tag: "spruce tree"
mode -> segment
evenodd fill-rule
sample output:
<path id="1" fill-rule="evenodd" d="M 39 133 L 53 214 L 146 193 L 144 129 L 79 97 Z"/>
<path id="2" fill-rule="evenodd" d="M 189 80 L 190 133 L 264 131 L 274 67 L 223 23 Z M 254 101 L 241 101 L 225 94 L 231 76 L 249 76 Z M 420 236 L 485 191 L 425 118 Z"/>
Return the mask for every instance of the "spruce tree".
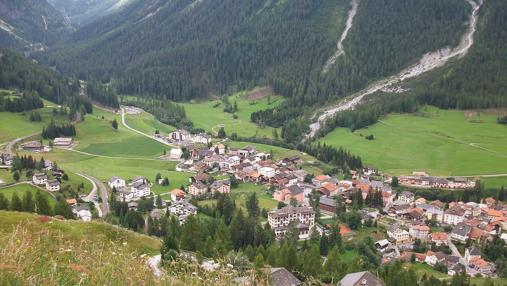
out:
<path id="1" fill-rule="evenodd" d="M 18 192 L 14 192 L 11 198 L 11 202 L 10 209 L 13 211 L 23 211 L 23 207 L 22 202 L 17 193 Z"/>
<path id="2" fill-rule="evenodd" d="M 28 191 L 23 195 L 23 202 L 22 200 L 23 206 L 23 211 L 32 213 L 35 212 L 35 203 L 34 201 L 32 192 Z"/>

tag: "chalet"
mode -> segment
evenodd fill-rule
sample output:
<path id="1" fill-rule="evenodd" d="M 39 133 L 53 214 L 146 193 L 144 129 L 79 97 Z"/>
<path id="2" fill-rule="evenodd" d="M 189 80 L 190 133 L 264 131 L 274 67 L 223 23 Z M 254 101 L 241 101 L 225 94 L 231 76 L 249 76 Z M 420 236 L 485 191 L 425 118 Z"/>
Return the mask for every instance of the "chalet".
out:
<path id="1" fill-rule="evenodd" d="M 410 237 L 409 232 L 401 228 L 399 224 L 393 224 L 388 228 L 387 233 L 388 237 L 392 239 L 397 243 L 395 244 L 402 244 L 406 243 L 410 241 Z"/>
<path id="2" fill-rule="evenodd" d="M 173 140 L 174 141 L 184 141 L 189 140 L 190 136 L 190 133 L 186 130 L 179 129 L 170 133 L 169 134 L 169 138 Z"/>
<path id="3" fill-rule="evenodd" d="M 330 197 L 325 196 L 321 196 L 319 199 L 319 206 L 321 211 L 329 212 L 335 214 L 336 212 L 337 203 L 335 199 Z"/>
<path id="4" fill-rule="evenodd" d="M 172 148 L 170 151 L 169 155 L 169 159 L 175 160 L 179 160 L 183 156 L 183 152 L 181 148 Z"/>
<path id="5" fill-rule="evenodd" d="M 138 197 L 142 197 L 149 196 L 151 193 L 151 188 L 148 182 L 145 178 L 138 178 L 133 181 L 130 185 L 131 186 L 131 190 L 134 194 L 134 195 Z"/>
<path id="6" fill-rule="evenodd" d="M 112 176 L 108 181 L 108 184 L 111 189 L 115 188 L 117 190 L 126 186 L 126 181 L 120 177 L 116 176 Z"/>
<path id="7" fill-rule="evenodd" d="M 282 238 L 290 223 L 297 223 L 297 229 L 300 231 L 299 236 L 299 240 L 308 239 L 314 226 L 315 222 L 315 213 L 311 207 L 298 207 L 286 206 L 284 208 L 272 211 L 268 213 L 268 222 L 270 226 L 275 232 L 275 234 L 278 239 Z"/>
<path id="8" fill-rule="evenodd" d="M 245 147 L 240 149 L 237 151 L 237 155 L 244 157 L 247 157 L 255 154 L 256 152 L 256 148 L 250 145 L 249 145 Z"/>
<path id="9" fill-rule="evenodd" d="M 43 151 L 44 149 L 44 147 L 42 143 L 38 141 L 32 141 L 30 142 L 29 142 L 22 144 L 22 149 L 26 151 L 39 152 Z"/>
<path id="10" fill-rule="evenodd" d="M 433 266 L 438 263 L 443 263 L 445 260 L 447 256 L 445 253 L 441 252 L 439 252 L 427 251 L 426 256 L 425 262 L 430 265 Z"/>
<path id="11" fill-rule="evenodd" d="M 271 284 L 271 285 L 276 286 L 297 286 L 302 284 L 302 282 L 290 272 L 284 268 L 270 268 L 268 273 L 270 278 Z"/>
<path id="12" fill-rule="evenodd" d="M 298 186 L 296 185 L 292 185 L 287 187 L 280 190 L 275 191 L 273 195 L 273 199 L 278 201 L 281 202 L 289 203 L 292 199 L 294 199 L 299 203 L 303 202 L 304 198 L 304 193 L 302 189 Z"/>
<path id="13" fill-rule="evenodd" d="M 339 281 L 338 286 L 386 286 L 386 284 L 381 280 L 377 277 L 367 271 L 362 272 L 350 273 L 346 275 Z"/>
<path id="14" fill-rule="evenodd" d="M 318 190 L 318 192 L 326 196 L 332 196 L 336 195 L 338 191 L 338 187 L 335 183 L 327 182 L 321 185 L 321 186 Z"/>
<path id="15" fill-rule="evenodd" d="M 428 226 L 424 225 L 411 225 L 409 229 L 409 234 L 415 239 L 419 239 L 422 241 L 426 241 L 429 237 L 430 229 Z"/>
<path id="16" fill-rule="evenodd" d="M 263 167 L 259 169 L 259 173 L 266 178 L 270 179 L 274 177 L 276 173 L 275 169 L 271 167 Z"/>
<path id="17" fill-rule="evenodd" d="M 402 215 L 408 213 L 410 209 L 410 204 L 403 203 L 405 204 L 396 204 L 392 206 L 388 209 L 388 213 L 391 215 Z"/>
<path id="18" fill-rule="evenodd" d="M 176 202 L 175 202 L 171 204 L 168 208 L 169 213 L 174 216 L 178 217 L 180 224 L 186 223 L 185 222 L 188 216 L 197 214 L 197 207 L 183 200 L 180 201 Z"/>
<path id="19" fill-rule="evenodd" d="M 48 179 L 46 174 L 42 173 L 36 173 L 32 176 L 32 180 L 33 184 L 38 185 L 45 185 Z"/>
<path id="20" fill-rule="evenodd" d="M 85 204 L 77 204 L 72 207 L 72 212 L 80 219 L 84 221 L 91 221 L 92 217 L 92 215 L 89 206 Z"/>
<path id="21" fill-rule="evenodd" d="M 194 176 L 191 176 L 189 179 L 189 181 L 190 183 L 197 182 L 207 183 L 210 177 L 209 175 L 203 172 L 200 172 Z"/>
<path id="22" fill-rule="evenodd" d="M 406 191 L 402 191 L 398 196 L 398 200 L 404 202 L 411 204 L 413 201 L 414 203 L 415 195 L 413 193 Z"/>
<path id="23" fill-rule="evenodd" d="M 444 232 L 435 232 L 431 234 L 431 242 L 436 244 L 438 246 L 445 244 L 446 246 L 448 243 L 448 234 Z"/>
<path id="24" fill-rule="evenodd" d="M 176 202 L 184 199 L 185 197 L 185 192 L 180 189 L 175 189 L 171 191 L 171 201 Z"/>
<path id="25" fill-rule="evenodd" d="M 8 166 L 12 165 L 13 158 L 11 154 L 5 153 L 0 156 L 0 163 L 2 163 L 4 165 Z"/>
<path id="26" fill-rule="evenodd" d="M 389 248 L 391 244 L 390 243 L 387 239 L 382 239 L 384 240 L 377 241 L 375 244 L 376 248 L 381 252 L 383 252 L 385 251 Z"/>
<path id="27" fill-rule="evenodd" d="M 464 218 L 465 212 L 463 208 L 459 206 L 455 206 L 444 211 L 443 223 L 452 225 L 456 225 L 464 221 Z"/>
<path id="28" fill-rule="evenodd" d="M 137 198 L 131 188 L 128 188 L 124 187 L 117 190 L 117 191 L 120 196 L 119 195 L 120 200 L 124 201 L 125 202 L 129 202 Z"/>
<path id="29" fill-rule="evenodd" d="M 48 171 L 52 170 L 54 165 L 52 161 L 48 160 L 44 160 L 44 169 Z"/>
<path id="30" fill-rule="evenodd" d="M 504 216 L 504 212 L 502 211 L 490 208 L 484 208 L 483 210 L 486 216 L 489 220 L 494 220 L 500 218 Z"/>
<path id="31" fill-rule="evenodd" d="M 198 134 L 192 135 L 190 138 L 191 141 L 195 143 L 204 144 L 208 145 L 207 144 L 211 143 L 211 136 L 208 134 L 204 133 L 200 133 Z"/>
<path id="32" fill-rule="evenodd" d="M 213 194 L 217 192 L 223 194 L 230 193 L 231 187 L 231 183 L 229 179 L 226 179 L 222 180 L 218 180 L 212 183 L 211 188 L 212 195 Z"/>
<path id="33" fill-rule="evenodd" d="M 47 180 L 46 183 L 46 190 L 53 192 L 61 190 L 60 189 L 60 183 L 57 179 L 53 179 L 51 180 Z"/>
<path id="34" fill-rule="evenodd" d="M 468 263 L 468 266 L 474 269 L 480 273 L 481 274 L 487 276 L 492 275 L 495 271 L 495 264 L 494 264 L 483 259 L 479 257 L 480 258 L 475 258 L 471 259 Z"/>
<path id="35" fill-rule="evenodd" d="M 469 237 L 472 227 L 462 222 L 460 222 L 453 228 L 450 234 L 451 239 L 459 241 L 463 243 L 467 242 L 466 241 Z"/>
<path id="36" fill-rule="evenodd" d="M 200 196 L 206 194 L 208 191 L 208 187 L 200 181 L 195 181 L 188 186 L 188 193 L 194 196 Z"/>
<path id="37" fill-rule="evenodd" d="M 73 141 L 73 139 L 71 138 L 55 138 L 53 141 L 53 145 L 57 147 L 68 147 L 72 145 Z"/>
<path id="38" fill-rule="evenodd" d="M 318 175 L 312 179 L 312 183 L 317 187 L 321 187 L 325 182 L 329 182 L 333 180 L 332 179 L 330 176 L 326 175 Z"/>

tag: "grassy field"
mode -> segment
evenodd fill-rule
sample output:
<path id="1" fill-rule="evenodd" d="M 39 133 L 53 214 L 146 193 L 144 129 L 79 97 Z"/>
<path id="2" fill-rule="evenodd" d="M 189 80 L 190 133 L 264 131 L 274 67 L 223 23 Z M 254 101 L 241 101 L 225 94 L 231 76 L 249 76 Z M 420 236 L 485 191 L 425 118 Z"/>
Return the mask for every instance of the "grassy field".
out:
<path id="1" fill-rule="evenodd" d="M 146 112 L 143 112 L 139 114 L 126 114 L 126 120 L 128 125 L 135 129 L 147 134 L 154 134 L 157 129 L 160 133 L 164 133 L 166 134 L 175 130 L 175 128 L 159 121 L 151 114 Z"/>
<path id="2" fill-rule="evenodd" d="M 108 112 L 95 108 L 93 114 L 87 115 L 85 121 L 77 125 L 77 135 L 76 139 L 78 143 L 77 150 L 94 154 L 108 156 L 145 157 L 153 157 L 161 155 L 166 146 L 151 139 L 133 132 L 125 128 L 121 124 L 121 115 Z M 118 130 L 113 129 L 111 123 L 113 119 L 117 120 L 119 124 Z"/>
<path id="3" fill-rule="evenodd" d="M 43 131 L 42 130 L 42 127 L 46 125 L 50 122 L 52 115 L 53 110 L 56 106 L 52 102 L 44 101 L 44 107 L 36 111 L 41 114 L 42 122 L 32 122 L 29 120 L 30 112 L 15 113 L 7 112 L 0 112 L 0 144 L 8 142 L 16 138 Z M 65 116 L 56 116 L 56 121 L 60 122 L 65 120 Z"/>
<path id="4" fill-rule="evenodd" d="M 417 263 L 413 264 L 407 263 L 406 262 L 405 267 L 409 268 L 413 268 L 416 273 L 420 276 L 425 275 L 431 275 L 438 279 L 443 280 L 451 280 L 451 276 L 445 274 L 434 269 L 430 265 L 423 263 Z M 482 286 L 488 279 L 483 277 L 479 278 L 472 277 L 474 278 L 470 278 L 471 285 Z M 496 278 L 492 280 L 495 282 L 495 285 L 507 285 L 507 279 L 501 278 Z"/>
<path id="5" fill-rule="evenodd" d="M 245 98 L 246 93 L 242 92 L 229 97 L 229 101 L 231 105 L 237 102 L 238 110 L 236 114 L 238 118 L 234 119 L 232 114 L 224 112 L 224 104 L 219 100 L 214 100 L 197 103 L 186 103 L 181 105 L 185 107 L 187 117 L 194 123 L 195 127 L 202 128 L 205 130 L 215 132 L 219 131 L 219 126 L 223 126 L 227 135 L 235 133 L 242 137 L 251 137 L 251 136 L 272 138 L 273 132 L 273 128 L 269 127 L 261 127 L 250 121 L 250 116 L 253 112 L 275 107 L 278 104 L 282 102 L 283 98 L 276 96 L 270 96 L 270 103 L 266 97 L 253 101 Z"/>
<path id="6" fill-rule="evenodd" d="M 335 130 L 319 141 L 334 146 L 341 146 L 362 157 L 364 163 L 378 168 L 392 175 L 409 174 L 413 171 L 425 171 L 433 175 L 473 175 L 507 173 L 507 127 L 496 123 L 497 115 L 488 113 L 477 114 L 467 117 L 463 111 L 447 111 L 425 106 L 418 114 L 400 115 L 390 115 L 371 127 L 351 132 L 347 129 L 341 128 Z M 365 136 L 374 134 L 375 140 L 366 140 Z"/>
<path id="7" fill-rule="evenodd" d="M 278 202 L 273 199 L 270 195 L 266 194 L 264 186 L 248 183 L 246 184 L 240 184 L 239 187 L 231 190 L 231 197 L 236 201 L 236 206 L 246 210 L 245 202 L 248 196 L 252 194 L 252 193 L 256 193 L 257 197 L 259 201 L 259 206 L 261 209 L 264 208 L 270 210 L 277 207 Z M 217 202 L 213 198 L 208 200 L 198 202 L 202 205 L 210 205 Z"/>
<path id="8" fill-rule="evenodd" d="M 17 185 L 5 188 L 0 189 L 0 193 L 4 194 L 9 200 L 11 200 L 13 193 L 17 193 L 18 197 L 22 198 L 25 192 L 31 192 L 34 197 L 36 193 L 39 189 L 34 186 L 27 184 L 19 184 L 21 185 Z M 52 206 L 56 203 L 56 199 L 47 192 L 41 190 L 42 195 L 48 198 L 48 200 Z"/>

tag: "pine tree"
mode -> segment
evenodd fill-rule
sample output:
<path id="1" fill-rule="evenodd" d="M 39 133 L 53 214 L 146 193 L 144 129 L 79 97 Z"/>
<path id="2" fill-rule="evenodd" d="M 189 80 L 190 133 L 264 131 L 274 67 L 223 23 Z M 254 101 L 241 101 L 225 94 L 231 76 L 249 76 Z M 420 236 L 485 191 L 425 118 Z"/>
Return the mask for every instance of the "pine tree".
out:
<path id="1" fill-rule="evenodd" d="M 116 119 L 114 119 L 111 124 L 112 124 L 113 129 L 117 130 L 118 128 L 118 123 Z"/>
<path id="2" fill-rule="evenodd" d="M 231 236 L 230 232 L 228 228 L 223 220 L 220 220 L 217 229 L 215 233 L 214 242 L 215 243 L 214 248 L 218 256 L 224 256 L 230 251 L 232 247 Z"/>
<path id="3" fill-rule="evenodd" d="M 23 211 L 32 213 L 35 212 L 35 203 L 34 201 L 32 192 L 28 191 L 23 195 L 23 202 L 22 200 L 23 206 Z"/>
<path id="4" fill-rule="evenodd" d="M 9 208 L 9 201 L 1 192 L 0 194 L 0 210 L 8 210 Z"/>
<path id="5" fill-rule="evenodd" d="M 255 256 L 254 263 L 254 269 L 258 270 L 262 268 L 264 265 L 264 258 L 262 254 L 260 253 L 259 253 Z"/>
<path id="6" fill-rule="evenodd" d="M 248 196 L 248 197 L 245 203 L 249 217 L 258 217 L 260 213 L 259 202 L 256 194 L 255 192 Z"/>
<path id="7" fill-rule="evenodd" d="M 60 215 L 67 219 L 73 219 L 74 217 L 72 210 L 65 200 L 61 199 L 62 200 L 58 200 L 55 205 L 55 215 Z"/>
<path id="8" fill-rule="evenodd" d="M 47 215 L 52 215 L 52 209 L 50 205 L 46 196 L 42 195 L 41 191 L 39 190 L 37 190 L 37 192 L 35 196 L 36 206 L 36 210 L 38 214 Z"/>
<path id="9" fill-rule="evenodd" d="M 19 197 L 16 192 L 14 192 L 11 198 L 11 202 L 10 209 L 13 211 L 23 211 L 23 207 L 21 199 Z"/>

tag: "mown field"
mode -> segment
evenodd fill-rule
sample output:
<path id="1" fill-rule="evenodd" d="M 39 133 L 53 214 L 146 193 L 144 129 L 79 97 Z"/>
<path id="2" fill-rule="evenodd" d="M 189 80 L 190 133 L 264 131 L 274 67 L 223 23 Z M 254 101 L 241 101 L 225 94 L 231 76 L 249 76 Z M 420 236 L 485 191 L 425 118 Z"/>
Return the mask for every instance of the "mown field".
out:
<path id="1" fill-rule="evenodd" d="M 277 201 L 273 199 L 270 195 L 266 194 L 266 188 L 263 186 L 250 183 L 245 184 L 240 184 L 237 188 L 231 189 L 231 197 L 235 200 L 236 206 L 241 208 L 246 211 L 246 207 L 245 203 L 247 198 L 254 193 L 256 193 L 259 202 L 259 206 L 261 209 L 264 208 L 270 210 L 277 207 L 278 203 Z M 217 201 L 214 199 L 210 199 L 208 200 L 200 201 L 199 204 L 204 205 L 211 205 Z"/>
<path id="2" fill-rule="evenodd" d="M 197 103 L 188 103 L 182 104 L 185 108 L 187 117 L 194 123 L 195 127 L 201 128 L 207 131 L 218 132 L 220 126 L 224 127 L 226 134 L 230 136 L 233 132 L 242 137 L 265 137 L 272 138 L 273 132 L 273 128 L 269 127 L 262 127 L 250 121 L 250 116 L 253 112 L 274 107 L 282 102 L 283 98 L 278 96 L 271 96 L 268 103 L 268 97 L 264 97 L 260 99 L 252 100 L 247 99 L 245 91 L 229 97 L 229 101 L 231 105 L 237 102 L 238 110 L 236 114 L 238 118 L 234 119 L 232 114 L 224 112 L 224 103 L 219 100 L 214 100 Z"/>
<path id="3" fill-rule="evenodd" d="M 77 124 L 77 137 L 74 139 L 79 143 L 75 149 L 88 153 L 106 156 L 119 157 L 147 157 L 149 158 L 158 156 L 162 154 L 166 146 L 156 141 L 131 131 L 121 125 L 121 115 L 105 111 L 95 108 L 93 114 L 87 115 L 84 122 Z M 116 119 L 119 125 L 117 130 L 113 129 L 111 122 Z"/>
<path id="4" fill-rule="evenodd" d="M 175 130 L 175 128 L 159 121 L 151 114 L 146 112 L 143 112 L 139 114 L 126 114 L 126 120 L 127 124 L 133 128 L 142 132 L 150 135 L 154 134 L 158 130 L 162 134 L 166 134 Z"/>
<path id="5" fill-rule="evenodd" d="M 319 141 L 336 147 L 341 146 L 362 157 L 364 163 L 373 166 L 393 175 L 409 174 L 413 171 L 425 171 L 433 175 L 465 175 L 469 176 L 487 174 L 507 173 L 507 127 L 496 123 L 497 114 L 493 113 L 483 113 L 466 116 L 465 112 L 441 110 L 430 107 L 426 107 L 416 114 L 390 115 L 371 127 L 351 132 L 347 129 L 341 128 L 335 130 Z M 374 136 L 374 140 L 368 140 L 364 137 L 370 134 Z"/>
<path id="6" fill-rule="evenodd" d="M 43 126 L 47 125 L 51 120 L 53 109 L 58 107 L 56 105 L 48 101 L 44 101 L 44 107 L 35 111 L 40 113 L 42 120 L 41 122 L 32 122 L 29 120 L 31 112 L 14 113 L 8 112 L 0 112 L 0 144 L 6 143 L 16 138 L 31 134 L 37 133 L 42 131 Z M 57 122 L 65 120 L 65 116 L 57 116 L 56 119 Z"/>
<path id="7" fill-rule="evenodd" d="M 20 185 L 15 185 L 10 187 L 0 188 L 0 193 L 10 200 L 11 200 L 13 193 L 17 193 L 18 197 L 22 199 L 23 195 L 27 192 L 31 192 L 34 198 L 36 193 L 39 189 L 34 186 L 27 184 L 18 184 Z M 42 195 L 46 197 L 51 205 L 53 205 L 56 203 L 56 199 L 51 195 L 47 192 L 40 190 Z"/>

